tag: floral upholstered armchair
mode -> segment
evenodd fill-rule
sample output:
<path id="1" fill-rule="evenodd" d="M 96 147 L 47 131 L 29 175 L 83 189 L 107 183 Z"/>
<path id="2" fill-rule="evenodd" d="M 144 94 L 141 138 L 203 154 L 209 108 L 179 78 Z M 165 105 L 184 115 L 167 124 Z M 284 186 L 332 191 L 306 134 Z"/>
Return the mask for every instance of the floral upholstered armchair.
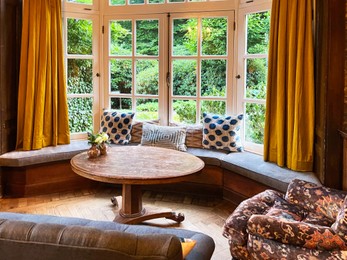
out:
<path id="1" fill-rule="evenodd" d="M 336 190 L 301 180 L 293 180 L 288 187 L 286 194 L 271 190 L 267 190 L 242 202 L 228 218 L 224 226 L 223 235 L 229 240 L 231 255 L 236 259 L 298 259 L 302 260 L 325 259 L 347 259 L 347 192 Z"/>

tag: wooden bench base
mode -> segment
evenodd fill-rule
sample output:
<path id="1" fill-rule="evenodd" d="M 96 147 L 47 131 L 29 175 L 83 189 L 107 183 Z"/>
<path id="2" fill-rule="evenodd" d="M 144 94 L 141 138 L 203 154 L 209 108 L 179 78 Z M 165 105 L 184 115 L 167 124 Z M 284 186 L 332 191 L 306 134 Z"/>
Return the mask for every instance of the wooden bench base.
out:
<path id="1" fill-rule="evenodd" d="M 19 167 L 2 167 L 2 176 L 3 196 L 18 197 L 24 197 L 59 192 L 68 191 L 77 189 L 88 188 L 96 184 L 96 182 L 79 176 L 71 170 L 70 161 L 61 161 L 42 164 Z"/>
<path id="2" fill-rule="evenodd" d="M 79 176 L 72 171 L 69 160 L 62 161 L 19 167 L 2 167 L 2 181 L 4 196 L 9 197 L 25 197 L 37 195 L 41 195 L 58 192 L 69 191 L 92 187 L 100 183 Z M 222 197 L 237 205 L 243 200 L 271 187 L 269 187 L 248 178 L 216 166 L 206 165 L 203 170 L 191 177 L 189 181 L 181 183 L 143 186 L 147 190 L 166 191 L 204 195 L 209 196 Z"/>

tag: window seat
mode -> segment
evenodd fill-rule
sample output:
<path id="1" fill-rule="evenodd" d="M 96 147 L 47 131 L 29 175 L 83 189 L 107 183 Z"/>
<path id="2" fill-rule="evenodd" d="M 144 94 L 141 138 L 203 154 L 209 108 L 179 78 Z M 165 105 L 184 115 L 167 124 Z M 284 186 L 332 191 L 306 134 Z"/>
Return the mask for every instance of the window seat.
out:
<path id="1" fill-rule="evenodd" d="M 244 186 L 242 189 L 249 190 L 245 193 L 241 190 L 236 191 L 243 199 L 253 194 L 253 189 L 252 182 L 261 185 L 261 189 L 272 188 L 280 191 L 285 192 L 290 181 L 297 178 L 316 183 L 320 183 L 317 177 L 312 172 L 306 173 L 292 171 L 288 169 L 280 167 L 272 163 L 264 162 L 262 156 L 248 152 L 236 153 L 229 153 L 218 150 L 210 150 L 199 148 L 188 148 L 188 152 L 201 158 L 206 164 L 203 174 L 199 174 L 192 176 L 190 183 L 199 183 L 208 186 L 214 186 L 216 189 L 234 191 L 237 187 L 241 187 L 241 181 Z M 71 175 L 75 174 L 70 170 L 69 160 L 75 155 L 81 152 L 86 151 L 89 147 L 87 141 L 73 141 L 67 145 L 62 145 L 54 147 L 47 147 L 40 150 L 28 151 L 15 151 L 9 152 L 0 156 L 0 165 L 7 181 L 12 180 L 9 176 L 12 168 L 16 170 L 18 176 L 18 169 L 30 169 L 35 170 L 35 166 L 44 165 L 52 165 L 51 170 L 55 168 L 55 164 L 60 163 L 65 164 L 65 171 L 71 171 Z M 229 192 L 222 192 L 225 196 Z M 49 174 L 46 169 L 45 176 Z M 61 176 L 58 172 L 56 177 Z M 180 185 L 182 189 L 185 186 Z"/>
<path id="2" fill-rule="evenodd" d="M 4 154 L 0 156 L 0 166 L 15 167 L 20 167 L 45 163 L 60 161 L 69 160 L 75 155 L 88 149 L 89 146 L 86 140 L 81 141 L 71 141 L 71 143 L 66 145 L 53 146 L 44 148 L 39 150 L 25 151 L 12 151 Z"/>

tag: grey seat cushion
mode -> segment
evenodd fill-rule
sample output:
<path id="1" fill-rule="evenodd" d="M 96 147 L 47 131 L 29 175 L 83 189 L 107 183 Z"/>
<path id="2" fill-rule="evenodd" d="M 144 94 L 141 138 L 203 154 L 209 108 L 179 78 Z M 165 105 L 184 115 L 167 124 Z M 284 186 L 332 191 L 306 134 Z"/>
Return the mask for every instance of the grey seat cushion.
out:
<path id="1" fill-rule="evenodd" d="M 244 176 L 253 180 L 254 180 L 283 192 L 286 192 L 288 186 L 290 182 L 294 179 L 300 179 L 308 181 L 319 184 L 320 182 L 313 172 L 298 172 L 290 170 L 286 168 L 282 168 L 277 165 L 273 163 L 265 162 L 262 156 L 253 153 L 247 152 L 240 153 L 230 153 L 224 156 L 221 160 L 221 167 Z"/>
<path id="2" fill-rule="evenodd" d="M 219 166 L 221 166 L 221 161 L 224 156 L 228 154 L 228 152 L 223 150 L 212 150 L 200 148 L 189 148 L 188 146 L 187 151 L 187 152 L 192 154 L 198 157 L 204 161 L 206 165 Z"/>

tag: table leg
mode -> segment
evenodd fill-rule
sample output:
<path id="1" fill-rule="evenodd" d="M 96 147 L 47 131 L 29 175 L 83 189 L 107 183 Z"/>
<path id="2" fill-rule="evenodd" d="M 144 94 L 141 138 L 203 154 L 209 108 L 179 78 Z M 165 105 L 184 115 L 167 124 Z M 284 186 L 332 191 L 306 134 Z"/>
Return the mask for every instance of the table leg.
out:
<path id="1" fill-rule="evenodd" d="M 122 187 L 122 207 L 119 212 L 120 215 L 126 218 L 130 218 L 137 217 L 143 215 L 145 211 L 142 206 L 142 193 L 141 186 L 137 185 L 123 184 Z"/>
<path id="2" fill-rule="evenodd" d="M 141 186 L 137 185 L 123 184 L 122 191 L 122 207 L 117 215 L 114 220 L 116 222 L 130 224 L 135 224 L 140 223 L 147 220 L 164 217 L 165 218 L 173 220 L 179 223 L 184 220 L 184 215 L 180 213 L 176 214 L 175 212 L 170 211 L 160 212 L 160 209 L 150 210 L 146 210 L 142 205 L 142 195 Z"/>

